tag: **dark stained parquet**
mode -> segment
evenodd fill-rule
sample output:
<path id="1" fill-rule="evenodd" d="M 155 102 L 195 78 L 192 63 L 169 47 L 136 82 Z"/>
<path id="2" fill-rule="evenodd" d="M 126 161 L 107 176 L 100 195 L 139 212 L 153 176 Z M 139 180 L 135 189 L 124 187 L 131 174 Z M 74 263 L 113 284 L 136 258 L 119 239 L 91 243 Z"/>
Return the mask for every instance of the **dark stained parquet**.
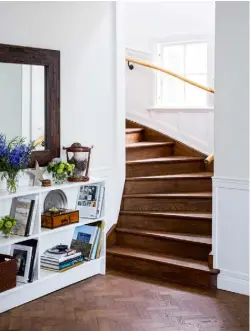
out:
<path id="1" fill-rule="evenodd" d="M 214 292 L 207 290 L 198 289 L 156 281 L 142 277 L 137 277 L 114 271 L 109 271 L 106 276 L 97 276 L 76 284 L 4 313 L 0 314 L 0 331 L 10 330 L 15 331 L 166 331 L 245 331 L 249 330 L 249 302 L 248 297 L 223 291 Z"/>

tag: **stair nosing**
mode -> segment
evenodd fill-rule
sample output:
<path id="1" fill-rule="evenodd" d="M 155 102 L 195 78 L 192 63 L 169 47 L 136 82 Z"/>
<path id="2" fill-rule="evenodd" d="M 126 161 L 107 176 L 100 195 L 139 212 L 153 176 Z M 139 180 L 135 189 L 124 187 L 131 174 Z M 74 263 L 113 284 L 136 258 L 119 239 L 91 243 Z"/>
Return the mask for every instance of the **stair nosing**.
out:
<path id="1" fill-rule="evenodd" d="M 165 157 L 146 159 L 138 160 L 126 161 L 126 164 L 129 165 L 145 164 L 156 163 L 178 163 L 193 162 L 204 161 L 204 158 L 202 157 L 182 157 L 184 158 L 169 156 L 171 157 Z"/>
<path id="2" fill-rule="evenodd" d="M 172 255 L 165 255 L 157 253 L 148 252 L 138 249 L 130 249 L 131 252 L 131 250 L 137 252 L 137 254 L 141 254 L 142 255 L 140 256 L 131 254 L 124 252 L 114 251 L 116 247 L 119 249 L 123 249 L 125 252 L 126 250 L 127 249 L 121 246 L 112 246 L 114 247 L 107 248 L 107 254 L 111 254 L 113 255 L 126 257 L 130 257 L 134 259 L 137 259 L 149 261 L 156 263 L 158 263 L 172 265 L 187 269 L 195 270 L 212 274 L 218 274 L 218 270 L 214 269 L 210 269 L 203 261 L 196 261 L 186 258 L 182 258 Z M 184 265 L 180 263 L 181 259 L 184 262 L 193 264 L 192 266 L 188 265 Z M 160 259 L 163 258 L 170 259 L 165 261 L 164 261 Z M 178 263 L 173 263 L 174 261 L 172 260 L 174 260 Z M 144 254 L 145 254 L 145 256 L 141 256 Z"/>
<path id="3" fill-rule="evenodd" d="M 187 192 L 185 193 L 160 193 L 136 194 L 127 194 L 123 195 L 123 198 L 127 199 L 128 198 L 161 198 L 180 199 L 187 199 L 185 198 L 192 199 L 211 199 L 212 197 L 212 193 L 210 192 Z M 202 193 L 205 193 L 209 195 L 202 195 Z"/>
<path id="4" fill-rule="evenodd" d="M 126 149 L 132 149 L 149 148 L 165 146 L 172 146 L 175 144 L 172 142 L 146 142 L 145 140 L 145 144 L 146 145 L 139 145 L 144 142 L 138 142 L 134 143 L 126 144 Z"/>
<path id="5" fill-rule="evenodd" d="M 197 241 L 193 240 L 187 237 L 193 237 L 194 239 L 194 235 L 190 236 L 192 235 L 185 233 L 186 234 L 180 233 L 175 233 L 158 231 L 139 229 L 135 230 L 131 228 L 118 227 L 114 230 L 121 233 L 128 233 L 133 235 L 146 236 L 164 240 L 171 240 L 185 242 L 200 245 L 212 246 L 212 240 L 211 236 L 207 236 L 197 235 L 197 239 L 198 238 L 210 239 L 210 243 L 203 241 Z M 180 235 L 184 237 L 184 238 L 173 237 L 173 235 Z"/>
<path id="6" fill-rule="evenodd" d="M 141 132 L 145 129 L 141 128 L 126 128 L 126 129 L 125 133 L 126 131 L 126 134 L 137 133 L 137 132 Z M 131 130 L 129 131 L 127 131 L 127 130 Z"/>
<path id="7" fill-rule="evenodd" d="M 208 172 L 207 172 L 203 174 L 202 172 L 197 172 L 199 173 L 192 173 L 174 174 L 164 175 L 150 176 L 146 176 L 130 177 L 126 177 L 125 181 L 142 181 L 165 180 L 179 180 L 177 179 L 183 180 L 187 179 L 198 180 L 203 180 L 212 179 L 213 174 Z"/>
<path id="8" fill-rule="evenodd" d="M 180 219 L 178 218 L 187 219 L 197 219 L 212 220 L 212 213 L 205 213 L 205 212 L 200 214 L 198 213 L 187 213 L 185 216 L 185 212 L 178 213 L 164 212 L 155 212 L 145 211 L 147 212 L 139 211 L 130 211 L 122 210 L 121 209 L 120 214 L 125 215 L 133 215 L 138 216 L 136 215 L 152 217 L 167 218 L 175 218 Z"/>

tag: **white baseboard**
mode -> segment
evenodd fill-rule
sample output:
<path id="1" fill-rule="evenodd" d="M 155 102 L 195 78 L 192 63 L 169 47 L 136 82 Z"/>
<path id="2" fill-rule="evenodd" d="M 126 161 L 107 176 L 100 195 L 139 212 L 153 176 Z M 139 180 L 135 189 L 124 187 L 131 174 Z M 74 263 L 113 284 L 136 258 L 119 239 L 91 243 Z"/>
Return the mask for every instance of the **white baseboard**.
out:
<path id="1" fill-rule="evenodd" d="M 218 274 L 217 285 L 218 289 L 224 290 L 236 293 L 247 295 L 249 295 L 249 279 L 248 275 L 233 273 L 226 271 L 221 270 L 219 276 Z"/>

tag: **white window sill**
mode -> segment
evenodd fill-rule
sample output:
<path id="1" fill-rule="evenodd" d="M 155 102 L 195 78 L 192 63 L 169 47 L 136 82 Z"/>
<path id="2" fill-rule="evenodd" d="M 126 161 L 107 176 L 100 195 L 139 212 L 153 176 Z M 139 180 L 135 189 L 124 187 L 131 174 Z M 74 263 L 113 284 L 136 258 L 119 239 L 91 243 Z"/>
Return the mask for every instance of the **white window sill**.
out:
<path id="1" fill-rule="evenodd" d="M 214 107 L 196 107 L 178 106 L 174 107 L 166 106 L 153 106 L 155 107 L 150 107 L 146 110 L 148 111 L 163 112 L 192 112 L 190 113 L 199 112 L 212 112 L 214 111 Z"/>

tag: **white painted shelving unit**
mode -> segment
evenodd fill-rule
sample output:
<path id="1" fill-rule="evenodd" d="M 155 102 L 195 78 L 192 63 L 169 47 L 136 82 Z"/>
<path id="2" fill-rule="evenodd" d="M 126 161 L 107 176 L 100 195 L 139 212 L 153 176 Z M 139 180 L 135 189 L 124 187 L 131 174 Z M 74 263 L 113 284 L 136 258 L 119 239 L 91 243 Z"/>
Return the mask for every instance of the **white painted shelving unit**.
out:
<path id="1" fill-rule="evenodd" d="M 28 302 L 72 284 L 98 274 L 105 274 L 106 264 L 106 233 L 105 228 L 102 234 L 102 246 L 100 258 L 86 262 L 76 267 L 60 273 L 46 270 L 40 268 L 40 255 L 47 249 L 61 243 L 70 245 L 75 228 L 81 225 L 95 222 L 99 220 L 105 221 L 105 215 L 97 219 L 80 219 L 79 223 L 69 225 L 54 229 L 49 229 L 41 228 L 41 214 L 43 211 L 44 200 L 49 191 L 60 189 L 67 195 L 68 209 L 75 209 L 79 186 L 83 185 L 100 183 L 105 186 L 104 180 L 91 178 L 88 182 L 82 183 L 67 183 L 60 185 L 54 185 L 50 187 L 22 187 L 14 194 L 9 194 L 8 192 L 0 190 L 0 216 L 9 215 L 11 205 L 13 197 L 24 196 L 38 196 L 39 202 L 32 235 L 28 237 L 17 236 L 13 236 L 6 238 L 0 235 L 0 254 L 10 254 L 11 245 L 20 242 L 33 238 L 38 240 L 38 258 L 35 267 L 34 279 L 32 283 L 17 283 L 16 287 L 7 291 L 0 293 L 0 313 Z"/>

